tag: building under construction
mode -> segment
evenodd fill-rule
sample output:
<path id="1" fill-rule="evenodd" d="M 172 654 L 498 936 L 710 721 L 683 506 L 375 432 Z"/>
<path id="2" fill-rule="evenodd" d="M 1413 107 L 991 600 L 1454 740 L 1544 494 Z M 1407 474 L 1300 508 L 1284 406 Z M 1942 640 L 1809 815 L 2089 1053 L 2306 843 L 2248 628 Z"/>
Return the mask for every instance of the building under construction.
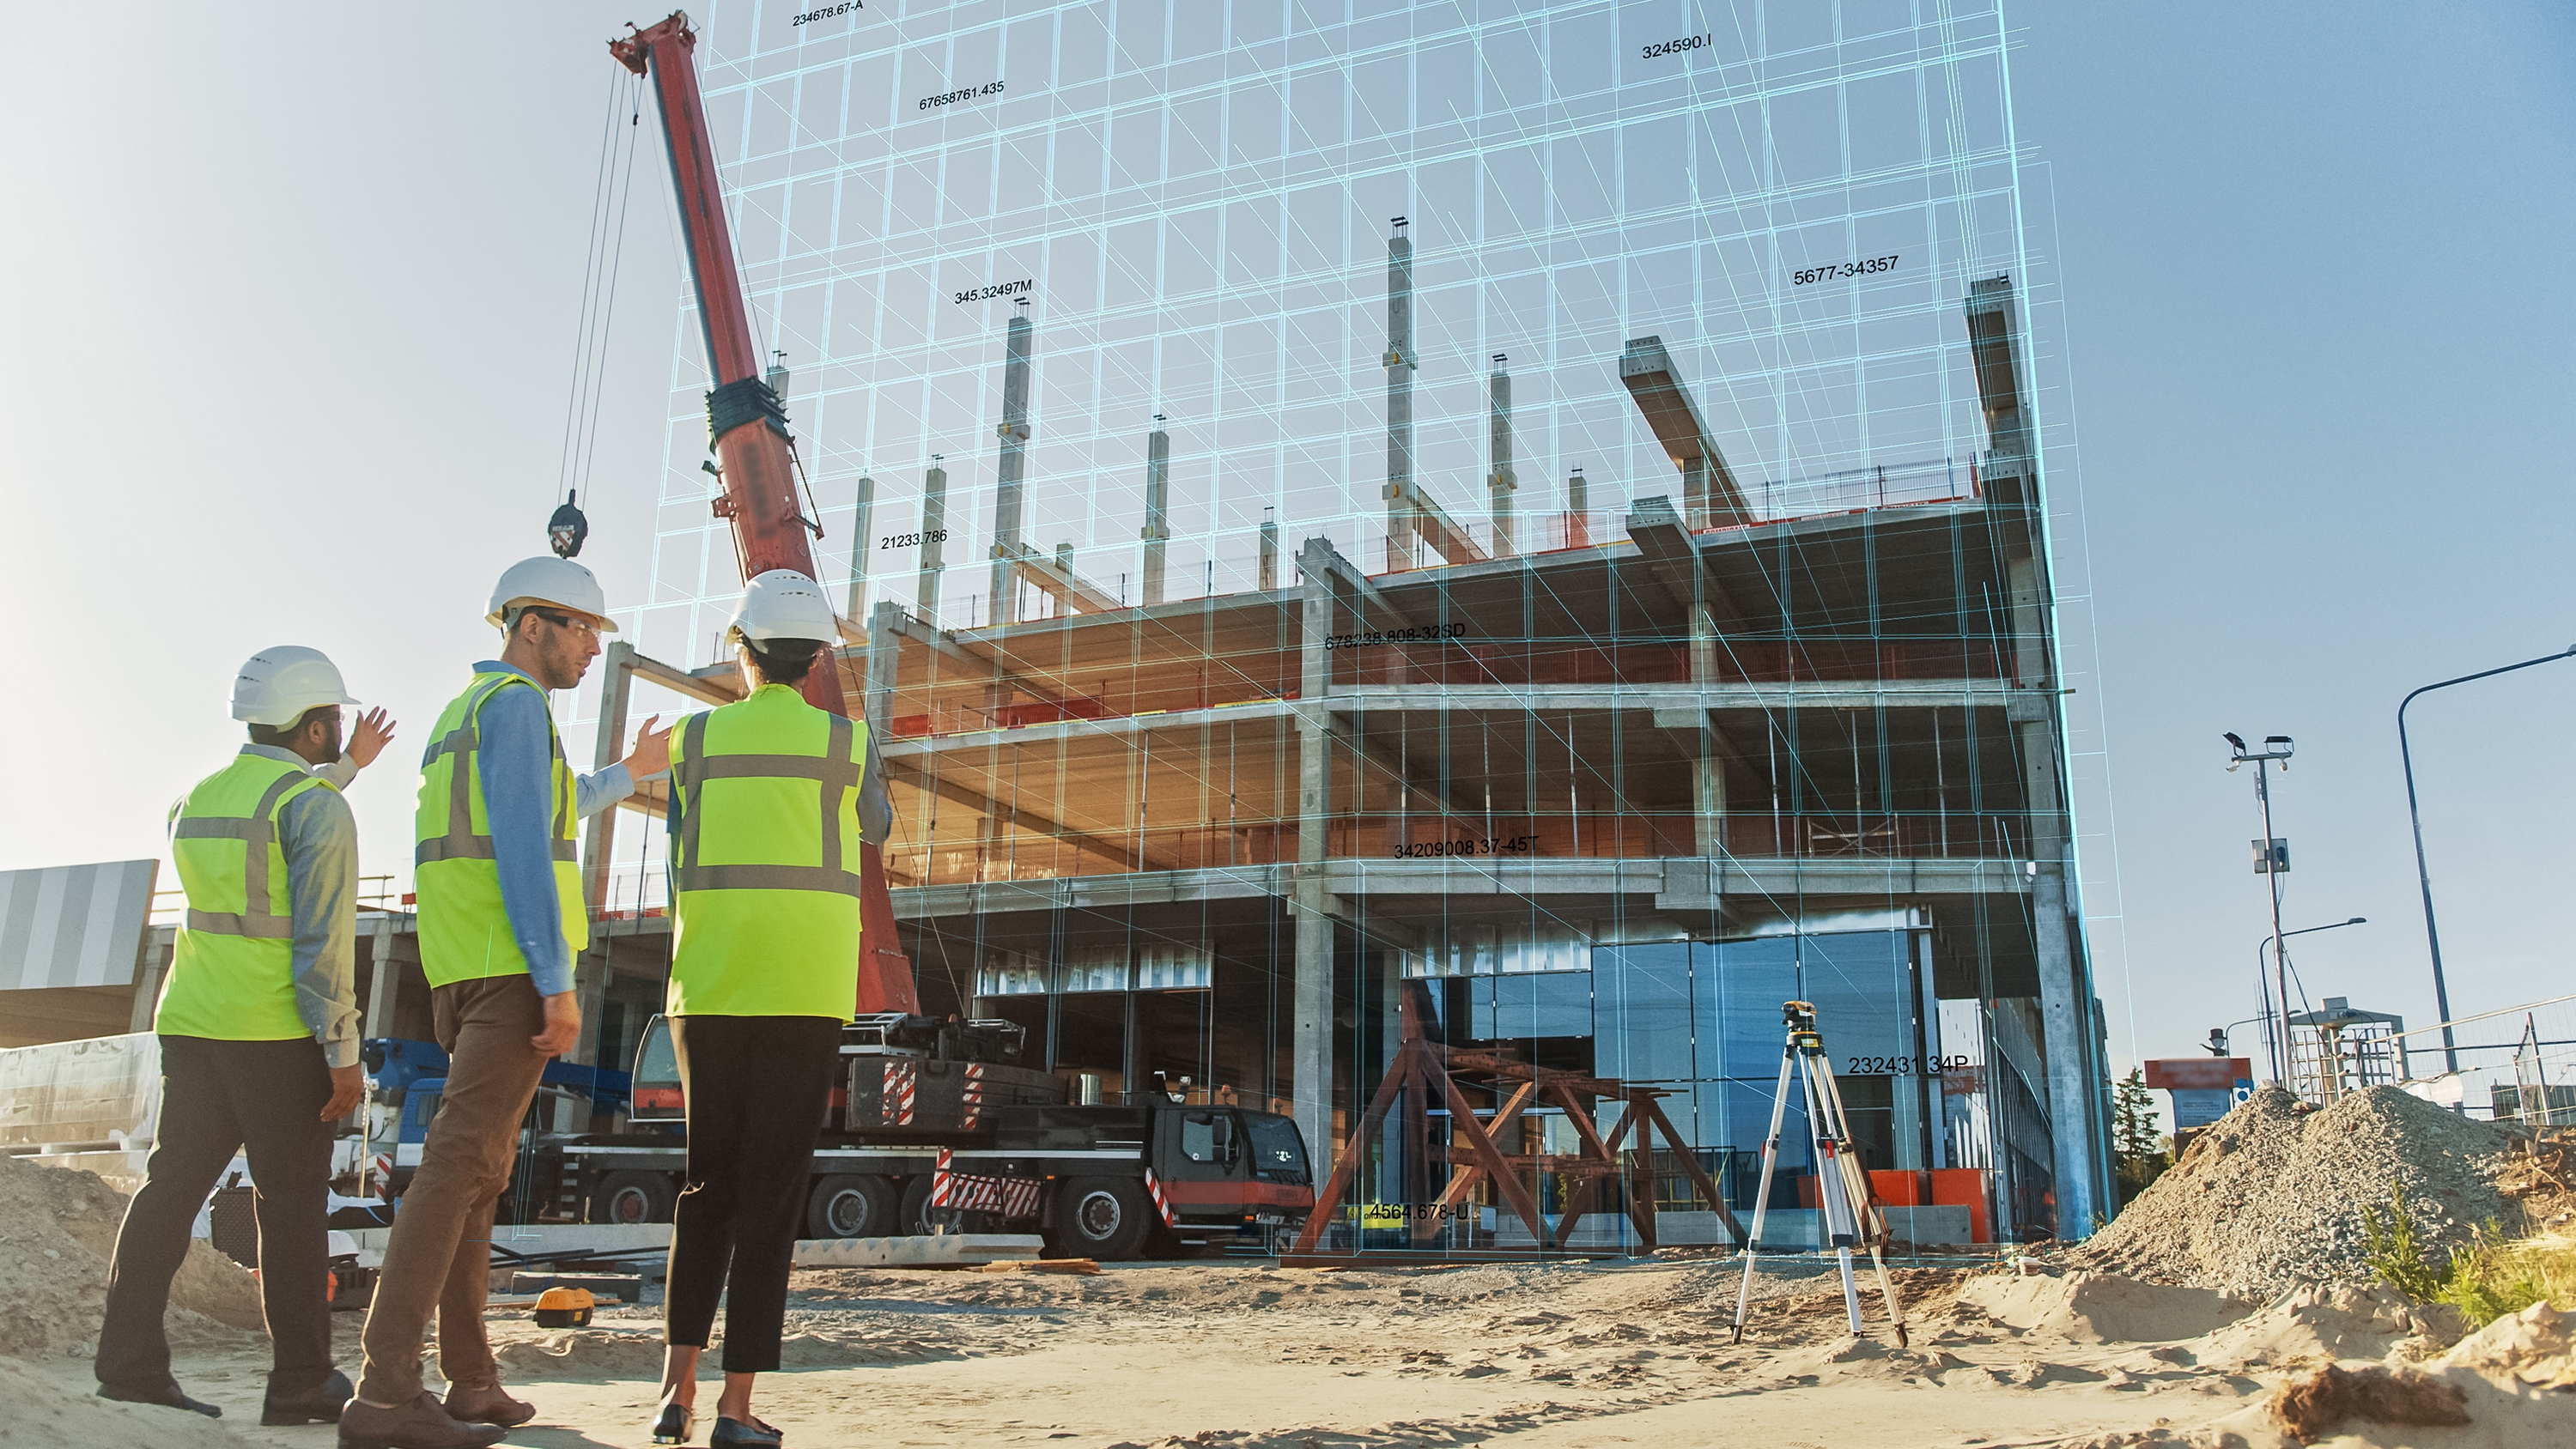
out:
<path id="1" fill-rule="evenodd" d="M 1713 1169 L 1748 1193 L 1779 1057 L 1781 1000 L 1817 1001 L 1874 1168 L 1990 1168 L 1998 1224 L 2050 1228 L 2062 1210 L 2102 1200 L 2101 1020 L 2065 874 L 2071 821 L 2030 400 L 2012 280 L 1977 281 L 1953 316 L 1970 345 L 1989 444 L 1974 458 L 1784 490 L 1835 507 L 1760 517 L 1658 339 L 1630 340 L 1614 365 L 1675 473 L 1626 511 L 1590 510 L 1579 474 L 1543 510 L 1519 508 L 1507 375 L 1490 376 L 1492 511 L 1466 527 L 1408 484 L 1404 408 L 1390 405 L 1384 552 L 1353 559 L 1327 539 L 1260 536 L 1255 589 L 1168 601 L 1151 560 L 1165 483 L 1149 477 L 1142 599 L 1125 605 L 1010 531 L 1014 454 L 1027 441 L 1031 321 L 1008 322 L 1000 394 L 1001 533 L 980 554 L 993 624 L 957 629 L 880 602 L 843 652 L 850 711 L 878 731 L 900 823 L 887 862 L 926 1009 L 1020 1022 L 1039 1063 L 1097 1094 L 1184 1090 L 1293 1112 L 1312 1144 L 1339 1144 L 1393 1052 L 1398 983 L 1431 977 L 1449 1041 L 1505 1044 L 1532 1060 L 1677 1090 L 1670 1113 Z M 619 1042 L 658 996 L 664 923 L 648 908 L 614 921 L 594 952 L 619 978 L 606 1038 Z M 633 680 L 721 703 L 741 688 L 729 666 L 677 670 L 618 646 L 611 652 L 602 752 L 624 738 Z M 1390 356 L 1405 352 L 1402 239 L 1391 244 Z M 595 900 L 613 903 L 611 827 L 590 837 Z"/>

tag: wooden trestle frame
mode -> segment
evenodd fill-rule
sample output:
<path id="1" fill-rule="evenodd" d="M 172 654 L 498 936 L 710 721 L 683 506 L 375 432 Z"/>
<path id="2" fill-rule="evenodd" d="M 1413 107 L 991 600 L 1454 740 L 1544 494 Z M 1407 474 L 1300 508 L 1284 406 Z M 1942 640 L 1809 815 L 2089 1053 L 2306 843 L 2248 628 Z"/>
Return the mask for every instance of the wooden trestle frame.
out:
<path id="1" fill-rule="evenodd" d="M 1657 1132 L 1737 1244 L 1745 1237 L 1710 1176 L 1657 1103 L 1672 1091 L 1535 1065 L 1495 1052 L 1454 1049 L 1428 1039 L 1424 1028 L 1432 1013 L 1426 984 L 1408 980 L 1400 996 L 1401 1039 L 1396 1056 L 1361 1121 L 1355 1126 L 1291 1252 L 1312 1254 L 1353 1188 L 1369 1140 L 1402 1096 L 1401 1123 L 1411 1198 L 1428 1195 L 1429 1108 L 1435 1095 L 1449 1108 L 1453 1145 L 1449 1180 L 1433 1205 L 1411 1224 L 1411 1242 L 1422 1244 L 1488 1179 L 1546 1252 L 1563 1251 L 1605 1178 L 1627 1177 L 1627 1212 L 1645 1250 L 1656 1247 L 1653 1149 Z M 1496 1143 L 1528 1107 L 1541 1102 L 1561 1108 L 1580 1139 L 1574 1155 L 1505 1153 Z M 1551 1172 L 1575 1182 L 1552 1234 L 1540 1212 L 1532 1181 L 1535 1172 Z M 1486 1089 L 1508 1094 L 1489 1117 L 1480 1117 L 1462 1087 L 1461 1073 L 1481 1078 Z M 1616 1099 L 1625 1109 L 1605 1136 L 1586 1099 Z M 1457 1143 L 1467 1146 L 1468 1161 L 1455 1161 Z"/>

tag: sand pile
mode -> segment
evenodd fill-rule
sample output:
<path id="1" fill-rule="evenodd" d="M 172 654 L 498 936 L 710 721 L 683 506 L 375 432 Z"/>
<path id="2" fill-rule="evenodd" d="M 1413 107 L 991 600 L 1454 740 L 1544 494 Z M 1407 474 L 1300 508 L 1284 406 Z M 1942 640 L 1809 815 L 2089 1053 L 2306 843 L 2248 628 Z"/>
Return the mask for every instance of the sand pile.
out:
<path id="1" fill-rule="evenodd" d="M 2245 1316 L 2255 1306 L 2244 1300 L 2206 1289 L 2146 1283 L 2111 1273 L 2081 1272 L 2064 1276 L 1988 1274 L 1970 1280 L 1958 1293 L 1958 1305 L 2018 1331 L 2042 1331 L 2082 1342 L 2166 1342 L 2194 1338 L 2211 1333 Z"/>
<path id="2" fill-rule="evenodd" d="M 2361 1210 L 2387 1207 L 2393 1184 L 2403 1184 L 2422 1241 L 2436 1256 L 2466 1241 L 2474 1228 L 2505 1216 L 2508 1202 L 2493 1180 L 2512 1134 L 2383 1086 L 2346 1097 L 2323 1111 L 2304 1111 L 2288 1092 L 2266 1088 L 2201 1134 L 2175 1165 L 2103 1230 L 2068 1255 L 2071 1264 L 2268 1300 L 2307 1282 L 2370 1282 Z"/>
<path id="3" fill-rule="evenodd" d="M 34 1358 L 86 1354 L 95 1342 L 104 1302 L 109 1258 L 127 1200 L 96 1175 L 0 1157 L 0 1355 Z M 208 1244 L 198 1240 L 174 1284 L 169 1325 L 173 1342 L 213 1347 L 241 1342 L 237 1329 L 260 1330 L 262 1322 L 252 1275 Z"/>
<path id="4" fill-rule="evenodd" d="M 82 1449 L 243 1449 L 247 1442 L 215 1420 L 162 1408 L 109 1402 L 63 1384 L 22 1363 L 0 1359 L 0 1445 L 78 1446 Z"/>

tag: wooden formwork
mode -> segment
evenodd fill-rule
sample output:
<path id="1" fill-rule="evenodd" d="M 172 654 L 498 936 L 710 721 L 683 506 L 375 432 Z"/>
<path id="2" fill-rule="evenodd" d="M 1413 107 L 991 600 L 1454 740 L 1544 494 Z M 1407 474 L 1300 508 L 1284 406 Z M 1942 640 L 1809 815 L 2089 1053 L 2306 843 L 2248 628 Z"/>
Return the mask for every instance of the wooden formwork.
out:
<path id="1" fill-rule="evenodd" d="M 1408 1197 L 1428 1197 L 1429 1110 L 1435 1097 L 1447 1106 L 1452 1133 L 1448 1182 L 1409 1228 L 1413 1244 L 1425 1243 L 1487 1182 L 1527 1227 L 1539 1253 L 1563 1253 L 1606 1178 L 1627 1178 L 1627 1213 L 1645 1250 L 1657 1246 L 1653 1154 L 1658 1131 L 1701 1197 L 1739 1243 L 1745 1236 L 1711 1178 L 1658 1104 L 1671 1091 L 1535 1065 L 1499 1052 L 1452 1049 L 1429 1038 L 1430 1001 L 1424 982 L 1406 982 L 1400 998 L 1401 1040 L 1394 1060 L 1343 1149 L 1290 1253 L 1311 1256 L 1353 1189 L 1368 1140 L 1393 1111 L 1404 1137 L 1408 1176 L 1418 1184 Z M 1505 1153 L 1497 1142 L 1530 1107 L 1543 1103 L 1562 1109 L 1579 1140 L 1576 1154 Z M 1552 1232 L 1539 1209 L 1533 1179 L 1542 1171 L 1573 1181 L 1563 1212 Z M 1622 1110 L 1606 1134 L 1597 1123 L 1590 1101 L 1616 1101 Z M 1482 1116 L 1465 1089 L 1472 1085 L 1497 1094 L 1500 1103 Z"/>

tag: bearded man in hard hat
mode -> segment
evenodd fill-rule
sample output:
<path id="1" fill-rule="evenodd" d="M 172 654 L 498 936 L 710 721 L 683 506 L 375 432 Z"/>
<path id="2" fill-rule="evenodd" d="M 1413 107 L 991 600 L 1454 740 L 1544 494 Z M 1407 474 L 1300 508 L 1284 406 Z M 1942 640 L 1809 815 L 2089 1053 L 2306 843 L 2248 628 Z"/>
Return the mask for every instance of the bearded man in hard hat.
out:
<path id="1" fill-rule="evenodd" d="M 286 645 L 257 653 L 237 673 L 231 712 L 250 735 L 229 766 L 195 785 L 169 814 L 173 857 L 188 905 L 154 1015 L 163 1081 L 156 1147 L 119 1231 L 94 1366 L 101 1397 L 221 1415 L 218 1407 L 187 1397 L 173 1379 L 164 1319 L 171 1281 L 187 1255 L 193 1222 L 235 1154 L 246 1149 L 259 1234 L 261 1300 L 273 1351 L 261 1422 L 274 1425 L 336 1420 L 351 1386 L 332 1364 L 328 1299 L 327 1192 L 335 1124 L 359 1104 L 364 1087 L 354 977 L 357 840 L 351 809 L 317 768 L 340 762 L 344 685 L 339 671 L 318 650 Z"/>
<path id="2" fill-rule="evenodd" d="M 614 630 L 599 583 L 580 563 L 550 556 L 521 561 L 502 574 L 486 618 L 507 636 L 499 659 L 479 662 L 467 687 L 440 715 L 424 755 L 417 819 L 415 886 L 421 963 L 431 986 L 435 1037 L 451 1058 L 440 1110 L 428 1129 L 421 1162 L 396 1216 L 366 1323 L 362 1379 L 340 1420 L 339 1443 L 352 1449 L 453 1449 L 495 1442 L 536 1410 L 503 1392 L 483 1324 L 494 1208 L 508 1181 L 522 1124 L 547 1060 L 574 1047 L 580 1030 L 572 961 L 588 940 L 588 916 L 573 841 L 577 820 L 613 805 L 667 765 L 668 734 L 647 721 L 626 760 L 584 777 L 566 767 L 547 692 L 575 688 L 599 651 L 598 634 Z M 422 1387 L 421 1346 L 431 1312 L 437 1312 L 440 1371 L 450 1386 L 443 1402 Z"/>
<path id="3" fill-rule="evenodd" d="M 673 955 L 667 1000 L 687 1116 L 687 1158 L 667 1271 L 665 1396 L 651 1431 L 657 1444 L 687 1443 L 694 1423 L 695 1371 L 722 1297 L 726 1317 L 724 1375 L 710 1446 L 778 1445 L 781 1435 L 750 1413 L 754 1375 L 778 1369 L 788 1280 L 812 1152 L 825 1119 L 843 1026 L 853 1017 L 861 927 L 860 844 L 887 839 L 893 816 L 868 726 L 809 704 L 798 689 L 812 670 L 836 671 L 837 617 L 814 580 L 791 570 L 761 573 L 748 585 L 729 631 L 748 697 L 680 722 L 673 751 L 670 807 Z"/>

